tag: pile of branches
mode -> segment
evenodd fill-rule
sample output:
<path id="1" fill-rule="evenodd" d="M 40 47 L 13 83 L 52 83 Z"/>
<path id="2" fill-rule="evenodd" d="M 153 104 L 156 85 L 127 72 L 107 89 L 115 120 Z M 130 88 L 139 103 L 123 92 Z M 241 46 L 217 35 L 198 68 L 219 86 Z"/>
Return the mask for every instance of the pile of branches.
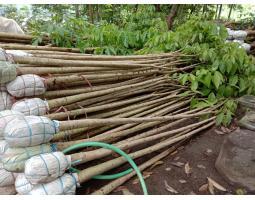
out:
<path id="1" fill-rule="evenodd" d="M 129 56 L 99 56 L 77 53 L 70 49 L 63 48 L 53 49 L 53 47 L 32 47 L 28 45 L 16 45 L 5 43 L 0 46 L 7 51 L 2 50 L 1 73 L 1 93 L 2 99 L 0 117 L 0 150 L 0 171 L 2 175 L 0 179 L 0 194 L 69 194 L 75 194 L 76 187 L 99 175 L 122 166 L 128 161 L 122 157 L 114 157 L 111 150 L 100 148 L 87 148 L 77 149 L 67 153 L 66 148 L 86 142 L 104 142 L 115 146 L 127 152 L 131 158 L 135 160 L 139 158 L 139 169 L 142 171 L 168 155 L 193 136 L 215 125 L 215 113 L 222 105 L 221 101 L 208 108 L 202 108 L 190 109 L 190 104 L 196 93 L 190 91 L 188 86 L 179 84 L 177 80 L 171 79 L 169 75 L 181 72 L 189 72 L 198 65 L 192 56 L 183 54 L 178 51 L 169 53 Z M 107 194 L 137 174 L 131 170 L 127 174 L 107 184 L 101 188 L 94 188 L 93 194 Z M 72 166 L 78 167 L 82 171 L 72 171 Z"/>

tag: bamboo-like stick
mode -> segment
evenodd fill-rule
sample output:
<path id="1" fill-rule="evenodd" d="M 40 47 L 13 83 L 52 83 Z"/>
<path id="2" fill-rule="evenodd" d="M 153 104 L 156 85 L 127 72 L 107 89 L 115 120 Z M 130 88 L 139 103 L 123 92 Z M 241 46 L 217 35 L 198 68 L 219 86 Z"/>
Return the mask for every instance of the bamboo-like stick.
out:
<path id="1" fill-rule="evenodd" d="M 133 171 L 132 172 L 120 178 L 116 179 L 108 184 L 105 185 L 99 189 L 90 194 L 91 195 L 106 195 L 113 191 L 118 187 L 122 185 L 134 176 L 137 174 L 135 173 L 137 172 Z M 153 165 L 160 160 L 161 160 L 166 157 L 170 154 L 174 152 L 179 147 L 180 147 L 183 142 L 181 142 L 173 146 L 159 154 L 153 157 L 147 161 L 140 165 L 138 167 L 141 172 L 145 170 L 147 168 Z"/>
<path id="2" fill-rule="evenodd" d="M 189 118 L 196 117 L 208 114 L 212 114 L 214 112 L 209 111 L 207 112 L 192 114 L 185 115 L 179 114 L 171 116 L 152 117 L 142 118 L 117 118 L 97 119 L 82 119 L 78 120 L 62 121 L 59 122 L 59 130 L 61 131 L 71 129 L 87 127 L 91 127 L 101 125 L 117 124 L 136 123 L 150 122 L 159 121 L 163 121 L 161 122 L 175 120 L 183 118 Z"/>
<path id="3" fill-rule="evenodd" d="M 150 64 L 136 64 L 125 62 L 107 61 L 101 62 L 103 61 L 85 61 L 69 60 L 53 59 L 43 58 L 29 57 L 13 56 L 13 60 L 17 63 L 22 64 L 36 64 L 36 65 L 52 67 L 54 66 L 63 67 L 109 67 L 128 68 L 148 67 L 150 68 L 154 66 Z M 1 48 L 1 43 L 0 46 Z"/>
<path id="4" fill-rule="evenodd" d="M 206 120 L 183 127 L 169 131 L 168 131 L 154 135 L 130 141 L 124 141 L 121 143 L 113 144 L 118 148 L 119 148 L 123 150 L 127 149 L 147 143 L 154 141 L 156 141 L 163 138 L 172 136 L 174 134 L 178 133 L 182 133 L 183 131 L 192 130 L 211 121 L 215 119 L 215 117 L 213 117 Z M 83 160 L 79 162 L 79 164 L 88 162 L 93 160 L 102 158 L 107 156 L 111 154 L 113 152 L 110 150 L 101 148 L 96 150 L 91 151 L 72 154 L 72 157 L 73 161 L 78 160 Z"/>
<path id="5" fill-rule="evenodd" d="M 116 117 L 129 117 L 131 116 L 136 117 L 145 116 L 144 111 L 149 112 L 153 112 L 156 110 L 161 108 L 163 106 L 157 106 L 162 102 L 160 102 L 146 106 L 134 109 L 130 108 L 130 110 L 128 113 L 127 111 L 123 113 L 113 116 Z M 83 133 L 90 130 L 90 128 L 82 128 L 78 129 L 74 129 L 60 132 L 54 135 L 52 141 L 57 141 L 63 139 L 67 139 L 72 138 L 72 136 L 78 133 Z M 96 131 L 100 133 L 110 128 L 107 128 L 109 127 L 104 126 L 100 128 Z M 110 117 L 112 116 L 111 113 L 103 113 L 104 115 L 104 117 Z M 93 129 L 92 132 L 90 132 L 89 136 L 94 135 L 95 135 L 95 133 Z M 80 138 L 81 140 L 84 136 L 85 135 L 81 135 L 82 138 Z M 102 118 L 100 117 L 95 117 L 98 118 Z M 169 105 L 169 104 L 170 103 L 166 104 Z M 91 134 L 92 133 L 94 134 Z"/>
<path id="6" fill-rule="evenodd" d="M 145 70 L 147 71 L 134 72 L 136 73 L 130 72 L 122 73 L 104 74 L 97 74 L 87 75 L 83 74 L 75 75 L 68 76 L 56 77 L 49 78 L 45 80 L 46 85 L 50 87 L 50 86 L 55 85 L 62 85 L 60 84 L 76 81 L 83 81 L 87 80 L 89 81 L 97 79 L 114 78 L 117 80 L 121 80 L 123 77 L 128 78 L 134 78 L 142 76 L 157 74 L 157 70 Z"/>
<path id="7" fill-rule="evenodd" d="M 72 136 L 78 133 L 84 133 L 85 131 L 89 131 L 89 134 L 85 135 L 80 135 L 79 139 L 83 139 L 86 135 L 88 138 L 98 133 L 101 133 L 108 129 L 112 127 L 115 127 L 115 125 L 111 125 L 113 126 L 104 126 L 98 129 L 96 129 L 96 132 L 94 129 L 86 128 L 74 129 L 60 132 L 54 135 L 52 141 L 57 141 L 61 139 L 66 139 L 72 138 Z M 167 104 L 159 105 L 160 102 L 146 106 L 141 107 L 136 109 L 132 109 L 128 112 L 122 113 L 114 116 L 115 118 L 119 117 L 123 118 L 124 117 L 131 117 L 129 116 L 135 117 L 139 117 L 144 116 L 148 113 L 150 113 L 158 110 L 170 104 L 169 101 Z M 112 116 L 109 112 L 109 116 L 105 115 L 108 113 L 103 113 L 105 117 L 106 116 L 108 117 Z M 67 147 L 71 145 L 69 144 L 68 146 L 68 144 L 64 146 Z M 62 143 L 62 148 L 64 148 L 63 145 Z"/>
<path id="8" fill-rule="evenodd" d="M 0 38 L 11 39 L 25 40 L 32 41 L 34 38 L 34 36 L 25 34 L 8 33 L 4 32 L 0 32 Z M 45 36 L 41 38 L 43 39 L 41 40 L 49 41 L 49 38 Z"/>
<path id="9" fill-rule="evenodd" d="M 69 111 L 63 112 L 54 113 L 46 115 L 46 117 L 59 120 L 65 119 L 68 117 L 78 116 L 80 115 L 87 114 L 93 112 L 99 111 L 111 108 L 113 108 L 129 104 L 144 100 L 152 97 L 154 95 L 147 95 L 122 101 L 118 101 L 114 103 L 105 104 L 103 105 L 86 108 L 83 108 Z"/>
<path id="10" fill-rule="evenodd" d="M 129 112 L 123 113 L 112 117 L 114 117 L 114 118 L 133 117 L 142 117 L 146 116 L 149 117 L 156 116 L 160 116 L 160 114 L 165 112 L 165 110 L 164 108 L 176 102 L 176 99 L 175 101 L 169 102 L 162 104 L 163 103 L 162 101 L 161 105 L 158 103 L 136 109 Z M 126 135 L 126 131 L 130 130 L 128 129 L 135 126 L 135 124 L 127 124 L 122 126 L 114 125 L 104 126 L 98 129 L 98 127 L 96 130 L 94 129 L 91 130 L 87 138 L 91 138 L 91 136 L 93 136 L 97 135 L 101 133 L 101 135 L 104 134 L 104 135 L 110 132 L 109 134 L 111 134 L 111 132 L 118 132 L 123 130 L 123 131 Z M 83 137 L 79 137 L 79 139 L 77 138 L 79 140 L 85 138 Z M 155 122 L 155 124 L 159 124 L 161 122 Z M 113 129 L 111 128 L 117 127 L 115 126 L 119 126 L 117 128 Z M 136 130 L 134 131 L 130 131 L 133 132 L 138 131 Z M 111 129 L 110 131 L 107 130 Z M 109 132 L 104 132 L 107 131 Z M 67 145 L 66 148 L 68 145 L 67 143 Z"/>
<path id="11" fill-rule="evenodd" d="M 138 151 L 130 154 L 128 155 L 133 159 L 135 159 L 149 154 L 156 151 L 167 147 L 173 144 L 186 139 L 198 133 L 203 130 L 207 129 L 215 124 L 215 122 L 214 121 L 209 123 L 186 134 L 184 134 L 180 136 L 173 139 L 171 138 L 144 149 Z M 93 177 L 99 174 L 102 174 L 125 163 L 126 159 L 122 157 L 121 157 L 103 163 L 92 167 L 87 168 L 83 170 L 78 174 L 79 178 L 79 183 L 83 183 L 87 181 Z"/>
<path id="12" fill-rule="evenodd" d="M 61 106 L 67 105 L 73 103 L 78 102 L 85 99 L 94 97 L 99 96 L 100 96 L 114 92 L 115 92 L 131 88 L 134 88 L 138 86 L 145 85 L 149 83 L 152 83 L 156 81 L 163 80 L 163 79 L 164 78 L 160 77 L 158 78 L 157 78 L 139 83 L 127 85 L 128 86 L 122 86 L 115 88 L 107 89 L 102 91 L 98 91 L 82 94 L 75 95 L 62 98 L 52 99 L 54 100 L 49 100 L 48 103 L 50 108 L 55 108 Z"/>
<path id="13" fill-rule="evenodd" d="M 90 92 L 95 91 L 103 90 L 107 89 L 121 86 L 133 83 L 137 83 L 142 78 L 135 78 L 127 81 L 123 81 L 119 83 L 109 84 L 97 86 L 87 87 L 83 87 L 68 89 L 53 91 L 47 91 L 40 97 L 47 98 L 45 99 L 56 97 L 54 98 L 60 97 L 73 95 L 77 94 Z"/>
<path id="14" fill-rule="evenodd" d="M 76 48 L 72 48 L 56 47 L 41 46 L 25 45 L 18 44 L 12 43 L 0 43 L 0 47 L 4 49 L 17 50 L 38 50 L 53 51 L 70 52 L 80 53 L 81 52 L 80 49 Z M 93 48 L 87 48 L 86 47 L 85 52 L 91 52 L 95 49 Z"/>

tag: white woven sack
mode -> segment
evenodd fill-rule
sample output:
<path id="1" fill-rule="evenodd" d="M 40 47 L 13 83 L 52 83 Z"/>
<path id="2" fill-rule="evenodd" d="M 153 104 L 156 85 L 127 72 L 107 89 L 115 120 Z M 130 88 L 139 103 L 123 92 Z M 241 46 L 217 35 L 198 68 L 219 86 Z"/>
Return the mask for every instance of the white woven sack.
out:
<path id="1" fill-rule="evenodd" d="M 8 62 L 6 61 L 0 61 L 0 83 L 3 84 L 1 83 L 6 83 L 11 81 L 15 79 L 17 75 L 16 69 L 16 65 Z"/>
<path id="2" fill-rule="evenodd" d="M 26 99 L 18 101 L 12 105 L 11 111 L 12 110 L 17 111 L 22 113 L 27 116 L 33 115 L 36 116 L 40 116 L 44 115 L 48 112 L 49 108 L 47 101 L 42 100 L 39 98 L 34 98 L 30 99 Z"/>
<path id="3" fill-rule="evenodd" d="M 5 140 L 6 140 L 10 147 L 25 147 L 34 146 L 45 143 L 49 142 L 53 137 L 54 134 L 58 132 L 59 123 L 46 117 L 38 116 L 26 116 L 22 119 L 17 119 L 17 118 L 8 123 L 5 128 L 4 133 Z M 15 126 L 12 125 L 15 124 Z"/>
<path id="4" fill-rule="evenodd" d="M 7 18 L 1 16 L 0 19 L 0 32 L 13 33 L 20 34 L 24 34 L 24 32 L 15 20 Z"/>
<path id="5" fill-rule="evenodd" d="M 240 47 L 244 48 L 247 53 L 249 53 L 251 48 L 251 45 L 247 43 L 244 43 L 240 45 L 242 46 Z"/>
<path id="6" fill-rule="evenodd" d="M 32 157 L 40 154 L 47 153 L 51 152 L 56 151 L 56 146 L 53 144 L 42 144 L 40 145 L 31 147 L 21 148 L 7 148 L 4 155 L 3 154 L 2 160 L 5 169 L 12 172 L 18 172 L 16 173 L 23 172 L 24 172 L 25 163 L 28 159 Z"/>
<path id="7" fill-rule="evenodd" d="M 27 194 L 28 193 L 32 190 L 33 186 L 27 179 L 28 178 L 26 178 L 24 173 L 20 173 L 16 178 L 15 183 L 15 188 L 18 193 L 18 194 L 23 195 Z"/>
<path id="8" fill-rule="evenodd" d="M 8 60 L 6 56 L 6 53 L 4 49 L 0 48 L 0 61 L 7 61 Z"/>
<path id="9" fill-rule="evenodd" d="M 233 36 L 235 31 L 231 30 L 232 29 L 227 28 L 228 35 L 227 39 L 229 39 L 229 40 L 233 39 Z"/>
<path id="10" fill-rule="evenodd" d="M 3 110 L 5 111 L 0 111 L 0 139 L 3 139 L 4 137 L 4 130 L 7 124 L 8 123 L 14 119 L 16 118 L 23 119 L 24 117 L 25 116 L 21 113 L 16 111 L 8 110 Z"/>
<path id="11" fill-rule="evenodd" d="M 6 84 L 0 84 L 0 91 L 5 91 L 6 92 L 7 91 Z"/>
<path id="12" fill-rule="evenodd" d="M 13 104 L 14 100 L 14 98 L 6 92 L 2 91 L 0 93 L 0 111 L 7 110 L 11 108 Z"/>
<path id="13" fill-rule="evenodd" d="M 245 31 L 240 30 L 238 31 L 234 31 L 233 35 L 234 39 L 238 39 L 243 40 L 247 37 L 247 32 Z"/>
<path id="14" fill-rule="evenodd" d="M 44 84 L 44 78 L 43 80 L 40 76 L 32 74 L 27 74 L 25 75 L 17 76 L 14 80 L 6 84 L 7 91 L 13 96 L 16 97 L 29 97 L 43 94 L 46 90 L 46 88 Z"/>
<path id="15" fill-rule="evenodd" d="M 0 187 L 4 187 L 6 186 L 13 185 L 15 182 L 15 177 L 17 175 L 4 169 L 3 165 L 4 164 L 0 163 Z"/>
<path id="16" fill-rule="evenodd" d="M 17 193 L 14 185 L 9 185 L 11 186 L 0 187 L 0 195 L 15 195 Z"/>
<path id="17" fill-rule="evenodd" d="M 69 155 L 65 155 L 61 152 L 54 152 L 50 153 L 42 154 L 35 156 L 34 156 L 27 160 L 25 164 L 25 170 L 24 172 L 26 177 L 31 184 L 35 184 L 46 183 L 50 182 L 63 175 L 67 169 L 71 167 L 71 156 Z"/>
<path id="18" fill-rule="evenodd" d="M 235 42 L 239 44 L 243 44 L 244 42 L 244 40 L 243 40 L 236 39 L 232 41 Z"/>
<path id="19" fill-rule="evenodd" d="M 32 54 L 30 54 L 24 51 L 20 50 L 6 50 L 6 53 L 11 54 L 14 56 L 22 56 L 23 57 L 28 56 L 32 56 Z"/>
<path id="20" fill-rule="evenodd" d="M 0 164 L 2 162 L 2 158 L 4 154 L 8 147 L 8 143 L 4 140 L 0 140 Z"/>
<path id="21" fill-rule="evenodd" d="M 43 184 L 35 185 L 31 191 L 27 194 L 36 195 L 74 195 L 76 190 L 76 188 L 78 185 L 78 175 L 76 174 L 67 174 L 67 173 L 62 176 L 51 182 Z"/>

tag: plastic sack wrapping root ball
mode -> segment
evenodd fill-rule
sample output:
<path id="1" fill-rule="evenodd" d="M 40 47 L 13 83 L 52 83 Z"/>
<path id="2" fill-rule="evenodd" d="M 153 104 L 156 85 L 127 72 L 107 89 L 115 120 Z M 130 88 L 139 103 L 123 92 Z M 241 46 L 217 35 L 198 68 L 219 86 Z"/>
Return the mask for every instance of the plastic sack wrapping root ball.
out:
<path id="1" fill-rule="evenodd" d="M 15 188 L 18 193 L 18 194 L 23 195 L 27 194 L 28 193 L 33 189 L 33 185 L 29 182 L 25 176 L 25 174 L 24 173 L 20 173 L 16 178 L 15 183 Z"/>
<path id="2" fill-rule="evenodd" d="M 1 93 L 0 91 L 0 111 L 11 109 L 12 106 L 15 99 L 13 98 L 15 97 L 13 97 L 6 92 L 2 91 Z"/>
<path id="3" fill-rule="evenodd" d="M 0 140 L 0 164 L 2 162 L 2 158 L 4 154 L 8 148 L 8 143 L 4 140 Z"/>
<path id="4" fill-rule="evenodd" d="M 236 39 L 232 41 L 235 42 L 239 44 L 243 44 L 244 42 L 244 40 L 240 40 Z"/>
<path id="5" fill-rule="evenodd" d="M 2 158 L 3 165 L 5 169 L 11 172 L 15 172 L 17 173 L 21 172 L 24 172 L 25 164 L 25 163 L 28 159 L 32 157 L 40 154 L 53 152 L 56 151 L 56 146 L 53 144 L 43 144 L 36 146 L 32 147 L 20 148 L 7 148 Z"/>
<path id="6" fill-rule="evenodd" d="M 35 185 L 31 191 L 27 194 L 34 195 L 74 195 L 76 190 L 76 187 L 79 187 L 78 179 L 78 175 L 76 173 L 72 174 L 67 174 L 67 173 L 53 181 L 48 183 Z"/>
<path id="7" fill-rule="evenodd" d="M 241 47 L 244 49 L 245 49 L 246 52 L 249 53 L 251 48 L 251 45 L 247 43 L 243 43 L 242 45 L 241 43 Z"/>
<path id="8" fill-rule="evenodd" d="M 44 115 L 48 112 L 49 108 L 47 101 L 42 100 L 39 98 L 34 98 L 30 99 L 26 99 L 18 101 L 12 105 L 11 111 L 12 110 L 17 111 L 22 113 L 27 116 L 32 115 L 36 116 L 40 116 Z"/>
<path id="9" fill-rule="evenodd" d="M 21 113 L 16 111 L 9 110 L 5 110 L 0 112 L 0 140 L 4 138 L 4 130 L 7 124 L 11 121 L 16 118 L 23 119 L 24 117 L 25 116 Z"/>
<path id="10" fill-rule="evenodd" d="M 234 31 L 233 36 L 234 39 L 244 40 L 247 36 L 247 32 L 245 31 L 240 30 L 238 31 Z"/>
<path id="11" fill-rule="evenodd" d="M 14 185 L 9 185 L 11 186 L 0 187 L 0 195 L 15 195 L 17 193 Z"/>
<path id="12" fill-rule="evenodd" d="M 0 92 L 4 91 L 5 93 L 7 91 L 6 84 L 0 84 Z"/>
<path id="13" fill-rule="evenodd" d="M 45 94 L 46 88 L 44 82 L 44 78 L 43 80 L 40 76 L 32 74 L 27 74 L 25 75 L 17 76 L 14 80 L 8 83 L 7 82 L 6 88 L 7 86 L 7 90 L 12 96 L 17 97 L 29 97 L 43 94 L 44 92 Z"/>
<path id="14" fill-rule="evenodd" d="M 5 169 L 4 170 L 3 163 L 0 163 L 0 187 L 4 187 L 6 186 L 13 185 L 15 182 L 15 178 L 17 175 L 17 174 L 10 172 Z"/>
<path id="15" fill-rule="evenodd" d="M 8 62 L 6 61 L 0 61 L 0 84 L 6 83 L 11 81 L 15 79 L 17 75 L 16 69 L 16 65 Z"/>
<path id="16" fill-rule="evenodd" d="M 14 56 L 22 56 L 23 57 L 28 56 L 32 56 L 32 54 L 30 54 L 24 51 L 20 50 L 6 50 L 7 55 L 8 54 L 12 54 Z"/>
<path id="17" fill-rule="evenodd" d="M 70 168 L 71 164 L 71 156 L 69 155 L 65 155 L 61 152 L 52 152 L 54 153 L 39 154 L 41 155 L 34 156 L 27 160 L 25 164 L 25 170 L 24 172 L 26 177 L 31 184 L 37 184 L 50 182 L 63 175 L 68 168 Z"/>
<path id="18" fill-rule="evenodd" d="M 227 39 L 230 40 L 234 38 L 233 36 L 235 31 L 231 30 L 230 28 L 226 28 L 228 33 L 228 35 Z"/>
<path id="19" fill-rule="evenodd" d="M 46 117 L 34 116 L 26 116 L 22 119 L 17 118 L 13 120 L 7 124 L 4 130 L 4 137 L 10 147 L 25 147 L 34 146 L 49 142 L 52 139 L 54 134 L 57 133 L 59 129 L 58 130 L 59 125 L 58 121 L 52 120 Z M 15 124 L 15 126 L 12 125 Z"/>

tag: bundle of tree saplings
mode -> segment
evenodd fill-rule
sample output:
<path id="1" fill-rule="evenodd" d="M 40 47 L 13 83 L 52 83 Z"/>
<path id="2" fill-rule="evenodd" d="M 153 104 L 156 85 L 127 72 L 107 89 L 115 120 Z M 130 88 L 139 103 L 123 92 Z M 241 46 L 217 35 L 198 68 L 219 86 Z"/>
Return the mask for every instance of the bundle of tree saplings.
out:
<path id="1" fill-rule="evenodd" d="M 29 159 L 26 163 L 25 168 L 25 172 L 23 177 L 30 186 L 25 188 L 29 190 L 24 191 L 24 186 L 21 191 L 26 193 L 24 194 L 75 194 L 76 185 L 77 186 L 99 174 L 103 173 L 119 166 L 125 163 L 126 159 L 122 157 L 107 161 L 103 163 L 89 167 L 77 173 L 65 173 L 66 169 L 71 166 L 72 159 L 78 154 L 72 154 L 67 156 L 60 152 L 53 152 L 55 153 L 42 154 L 39 156 L 35 156 Z M 163 149 L 186 139 L 199 132 L 208 128 L 214 124 L 214 117 L 207 120 L 203 120 L 200 124 L 204 124 L 198 128 L 194 128 L 189 127 L 186 131 L 181 131 L 177 134 L 175 136 L 169 137 L 165 140 L 152 145 L 146 148 L 141 149 L 136 151 L 129 154 L 129 156 L 133 159 L 139 158 L 150 154 L 156 151 Z M 36 167 L 40 167 L 40 172 L 45 172 L 39 175 L 37 172 L 31 169 L 32 165 L 34 170 Z M 57 183 L 62 179 L 64 188 L 62 189 L 59 187 L 62 186 Z M 46 173 L 45 163 L 47 164 L 48 169 L 50 173 Z M 144 138 L 145 142 L 149 138 Z M 52 188 L 53 184 L 55 185 L 55 188 Z M 16 187 L 19 186 L 17 182 Z M 195 123 L 193 127 L 196 127 Z M 43 166 L 43 160 L 45 161 Z M 31 175 L 35 173 L 33 177 Z M 67 177 L 71 177 L 68 180 Z M 73 181 L 70 183 L 70 179 Z M 78 163 L 80 160 L 80 156 L 79 158 Z M 70 190 L 71 184 L 72 186 Z"/>
<path id="2" fill-rule="evenodd" d="M 140 56 L 98 56 L 69 52 L 55 48 L 36 48 L 28 46 L 24 48 L 20 45 L 2 44 L 7 50 L 0 51 L 0 59 L 2 63 L 0 72 L 1 88 L 1 92 L 9 98 L 3 97 L 4 105 L 0 114 L 0 150 L 0 155 L 4 177 L 8 177 L 1 187 L 13 188 L 15 179 L 16 191 L 21 194 L 74 194 L 77 185 L 87 181 L 95 176 L 116 168 L 125 163 L 125 158 L 121 157 L 113 159 L 111 150 L 90 148 L 77 150 L 68 155 L 65 149 L 73 145 L 84 144 L 88 142 L 105 142 L 125 151 L 131 150 L 129 156 L 133 159 L 142 158 L 163 150 L 183 141 L 213 125 L 215 120 L 214 113 L 217 108 L 189 110 L 189 105 L 192 98 L 195 94 L 187 91 L 189 87 L 181 85 L 169 78 L 169 74 L 181 71 L 189 71 L 198 65 L 192 56 L 182 54 L 178 52 Z M 84 169 L 77 173 L 72 173 L 69 169 L 76 166 Z M 64 189 L 57 188 L 60 180 L 63 184 Z M 45 162 L 47 169 L 42 164 L 42 158 Z M 47 189 L 41 192 L 42 187 Z M 16 178 L 16 172 L 20 174 Z M 205 120 L 204 116 L 209 116 Z M 98 165 L 98 161 L 103 162 Z"/>

